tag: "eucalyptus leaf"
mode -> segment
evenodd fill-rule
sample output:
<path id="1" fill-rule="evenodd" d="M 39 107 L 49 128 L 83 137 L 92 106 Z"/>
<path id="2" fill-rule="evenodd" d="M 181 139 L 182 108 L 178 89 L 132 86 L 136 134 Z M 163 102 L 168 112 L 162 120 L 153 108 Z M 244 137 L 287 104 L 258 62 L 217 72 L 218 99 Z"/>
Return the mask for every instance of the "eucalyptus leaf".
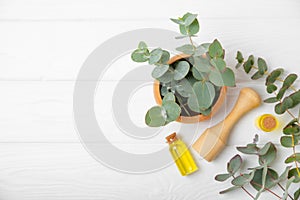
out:
<path id="1" fill-rule="evenodd" d="M 163 53 L 163 50 L 160 48 L 156 48 L 158 49 L 155 49 L 150 52 L 149 64 L 154 64 L 158 62 L 161 58 Z"/>
<path id="2" fill-rule="evenodd" d="M 275 180 L 279 179 L 278 178 L 278 176 L 277 172 L 270 168 L 268 168 L 266 177 L 265 182 L 265 188 L 271 189 L 273 187 L 277 184 Z M 263 169 L 260 169 L 256 170 L 253 178 L 251 182 L 249 183 L 258 191 L 259 191 L 263 188 L 261 187 L 262 185 L 263 173 Z"/>
<path id="3" fill-rule="evenodd" d="M 239 64 L 243 63 L 244 61 L 244 59 L 242 53 L 239 51 L 237 51 L 237 55 L 236 58 Z"/>
<path id="4" fill-rule="evenodd" d="M 197 19 L 195 19 L 192 24 L 189 25 L 188 34 L 190 35 L 194 35 L 198 33 L 200 28 L 199 23 Z"/>
<path id="5" fill-rule="evenodd" d="M 162 76 L 158 78 L 156 79 L 163 83 L 168 83 L 172 81 L 174 77 L 174 72 L 170 71 L 168 71 L 162 75 Z"/>
<path id="6" fill-rule="evenodd" d="M 182 46 L 176 48 L 176 50 L 184 53 L 185 54 L 191 55 L 194 54 L 195 48 L 193 45 L 189 44 L 186 44 Z"/>
<path id="7" fill-rule="evenodd" d="M 151 127 L 156 127 L 163 126 L 165 124 L 167 117 L 166 111 L 160 106 L 155 106 L 151 108 L 150 108 L 146 114 L 145 119 L 146 124 Z"/>
<path id="8" fill-rule="evenodd" d="M 193 21 L 197 18 L 197 14 L 187 13 L 184 21 L 184 25 L 187 26 L 191 25 Z"/>
<path id="9" fill-rule="evenodd" d="M 283 87 L 287 87 L 288 88 L 294 83 L 298 76 L 296 75 L 298 74 L 289 74 L 285 79 L 283 83 Z"/>
<path id="10" fill-rule="evenodd" d="M 190 103 L 192 98 L 189 98 L 188 101 L 188 105 L 190 106 L 192 105 L 191 109 L 196 112 L 199 112 L 200 110 L 204 110 L 210 107 L 211 106 L 215 96 L 215 89 L 213 85 L 209 82 L 205 82 L 197 81 L 193 86 L 193 90 L 195 94 L 196 99 L 195 97 L 193 104 Z"/>
<path id="11" fill-rule="evenodd" d="M 266 85 L 273 84 L 277 79 L 277 78 L 281 76 L 284 70 L 281 68 L 279 68 L 274 70 L 267 76 L 265 85 L 268 86 Z"/>
<path id="12" fill-rule="evenodd" d="M 249 144 L 245 147 L 237 147 L 237 150 L 245 154 L 255 155 L 257 154 L 259 149 L 256 144 Z"/>
<path id="13" fill-rule="evenodd" d="M 209 54 L 211 58 L 216 57 L 222 57 L 224 53 L 223 49 L 220 43 L 216 38 L 213 42 L 213 43 L 210 44 L 209 49 Z"/>
<path id="14" fill-rule="evenodd" d="M 243 66 L 245 71 L 247 74 L 251 71 L 252 67 L 254 64 L 254 56 L 252 55 L 250 55 L 247 60 L 248 61 L 244 62 Z"/>
<path id="15" fill-rule="evenodd" d="M 145 62 L 149 59 L 148 58 L 143 50 L 138 49 L 134 51 L 133 52 L 131 55 L 131 59 L 136 62 Z"/>
<path id="16" fill-rule="evenodd" d="M 275 97 L 271 97 L 266 99 L 263 101 L 266 103 L 274 103 L 280 101 Z"/>
<path id="17" fill-rule="evenodd" d="M 261 150 L 259 157 L 259 161 L 260 165 L 268 165 L 274 161 L 276 157 L 277 151 L 277 150 L 274 144 L 272 143 L 267 143 Z"/>
<path id="18" fill-rule="evenodd" d="M 163 105 L 163 108 L 166 110 L 167 116 L 166 122 L 168 123 L 172 121 L 174 121 L 180 116 L 181 110 L 180 106 L 175 102 L 173 101 L 165 101 Z"/>
<path id="19" fill-rule="evenodd" d="M 262 74 L 258 71 L 254 73 L 251 77 L 252 80 L 256 80 L 261 78 L 262 76 L 263 78 L 263 74 Z"/>
<path id="20" fill-rule="evenodd" d="M 236 155 L 232 158 L 231 159 L 227 164 L 227 169 L 228 173 L 233 174 L 235 174 L 241 167 L 243 161 L 242 160 L 241 156 L 237 154 L 238 155 Z"/>
<path id="21" fill-rule="evenodd" d="M 207 57 L 199 56 L 195 56 L 193 57 L 194 59 L 194 67 L 200 72 L 206 72 L 206 73 L 211 71 L 212 68 L 209 60 Z"/>
<path id="22" fill-rule="evenodd" d="M 269 84 L 268 86 L 267 84 L 267 92 L 270 94 L 276 91 L 277 90 L 277 86 L 273 84 Z"/>
<path id="23" fill-rule="evenodd" d="M 180 80 L 176 85 L 176 90 L 181 96 L 185 97 L 189 97 L 194 94 L 193 87 L 190 83 L 185 77 L 184 79 Z"/>
<path id="24" fill-rule="evenodd" d="M 216 176 L 215 175 L 215 180 L 222 182 L 228 180 L 232 175 L 227 173 L 225 174 L 220 174 Z"/>
<path id="25" fill-rule="evenodd" d="M 263 58 L 258 58 L 257 62 L 258 66 L 258 70 L 261 75 L 264 75 L 265 73 L 268 69 L 266 62 Z"/>
<path id="26" fill-rule="evenodd" d="M 292 181 L 295 183 L 299 183 L 300 181 L 300 175 L 297 169 L 298 168 L 293 168 L 292 170 L 291 168 L 288 174 L 288 178 L 290 178 L 294 176 L 296 178 Z"/>
<path id="27" fill-rule="evenodd" d="M 193 66 L 192 71 L 193 77 L 198 80 L 202 80 L 201 81 L 206 79 L 207 74 L 203 73 L 205 72 L 200 72 L 194 67 Z"/>
<path id="28" fill-rule="evenodd" d="M 294 194 L 294 200 L 298 200 L 300 196 L 300 187 Z"/>
<path id="29" fill-rule="evenodd" d="M 195 56 L 201 56 L 207 52 L 210 44 L 212 43 L 204 43 L 202 44 L 197 47 L 196 48 L 195 52 L 194 53 Z"/>
<path id="30" fill-rule="evenodd" d="M 188 74 L 190 66 L 188 62 L 186 61 L 179 61 L 176 66 L 175 70 L 174 71 L 174 80 L 180 80 L 182 79 Z"/>
<path id="31" fill-rule="evenodd" d="M 162 96 L 165 96 L 169 91 L 168 86 L 162 86 L 160 90 Z"/>
<path id="32" fill-rule="evenodd" d="M 248 174 L 242 174 L 244 175 L 240 175 L 232 180 L 231 184 L 237 186 L 244 186 L 246 184 L 250 183 L 251 179 L 249 179 L 250 175 Z"/>
<path id="33" fill-rule="evenodd" d="M 290 163 L 295 162 L 295 161 L 299 163 L 300 163 L 300 153 L 296 153 L 288 157 L 285 161 L 285 163 L 288 163 L 286 164 Z"/>
<path id="34" fill-rule="evenodd" d="M 221 58 L 214 58 L 210 60 L 211 65 L 215 67 L 217 69 L 222 72 L 226 69 L 226 62 Z"/>
<path id="35" fill-rule="evenodd" d="M 170 20 L 177 24 L 182 25 L 186 24 L 185 23 L 182 19 L 175 19 L 171 18 Z"/>
<path id="36" fill-rule="evenodd" d="M 298 142 L 296 139 L 291 136 L 283 136 L 280 138 L 280 142 L 282 146 L 289 148 L 295 146 Z"/>
<path id="37" fill-rule="evenodd" d="M 162 76 L 168 71 L 169 67 L 169 65 L 158 65 L 160 66 L 156 66 L 153 70 L 152 73 L 152 77 L 156 79 Z"/>
<path id="38" fill-rule="evenodd" d="M 162 105 L 163 105 L 168 102 L 171 101 L 171 102 L 175 102 L 175 96 L 172 92 L 168 92 L 167 95 L 166 93 L 162 101 Z"/>
<path id="39" fill-rule="evenodd" d="M 233 186 L 229 188 L 218 193 L 223 194 L 224 194 L 231 191 L 241 188 L 242 187 L 237 186 Z"/>
<path id="40" fill-rule="evenodd" d="M 230 68 L 226 68 L 224 72 L 221 73 L 221 72 L 215 70 L 210 72 L 209 76 L 209 80 L 215 85 L 220 87 L 223 86 L 228 86 L 232 87 L 235 86 L 235 76 L 233 72 Z"/>
<path id="41" fill-rule="evenodd" d="M 166 65 L 168 62 L 170 58 L 170 53 L 168 51 L 164 50 L 163 51 L 163 52 L 159 62 L 164 65 Z"/>
<path id="42" fill-rule="evenodd" d="M 140 43 L 139 41 L 138 48 L 138 49 L 142 49 L 143 50 L 147 49 L 147 44 L 145 42 L 141 41 Z"/>

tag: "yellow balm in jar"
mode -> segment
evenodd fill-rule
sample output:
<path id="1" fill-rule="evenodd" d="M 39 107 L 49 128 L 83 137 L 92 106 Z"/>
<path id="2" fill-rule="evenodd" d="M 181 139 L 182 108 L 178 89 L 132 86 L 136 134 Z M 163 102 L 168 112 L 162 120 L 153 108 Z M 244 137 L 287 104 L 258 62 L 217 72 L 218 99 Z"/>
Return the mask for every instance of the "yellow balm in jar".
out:
<path id="1" fill-rule="evenodd" d="M 259 116 L 256 121 L 256 125 L 262 130 L 266 132 L 270 132 L 273 131 L 278 128 L 279 124 L 279 123 L 276 117 L 270 114 L 264 114 L 260 116 Z"/>

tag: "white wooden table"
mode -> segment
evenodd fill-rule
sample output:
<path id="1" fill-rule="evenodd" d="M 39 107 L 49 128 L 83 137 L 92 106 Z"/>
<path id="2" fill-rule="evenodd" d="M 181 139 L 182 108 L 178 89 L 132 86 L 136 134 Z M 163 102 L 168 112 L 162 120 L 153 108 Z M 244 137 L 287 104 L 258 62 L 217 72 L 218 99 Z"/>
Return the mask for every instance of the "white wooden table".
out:
<path id="1" fill-rule="evenodd" d="M 228 195 L 219 196 L 218 191 L 229 187 L 229 183 L 216 183 L 213 178 L 217 173 L 225 171 L 226 163 L 237 152 L 234 147 L 251 142 L 255 133 L 260 134 L 260 144 L 270 140 L 278 144 L 280 133 L 265 134 L 257 130 L 254 125 L 254 118 L 263 113 L 273 113 L 272 106 L 264 105 L 244 117 L 234 129 L 227 148 L 214 162 L 208 163 L 193 152 L 200 170 L 192 176 L 180 177 L 175 164 L 154 173 L 136 175 L 119 172 L 106 167 L 94 159 L 83 146 L 76 131 L 73 116 L 73 92 L 75 80 L 82 65 L 90 53 L 102 43 L 114 36 L 131 30 L 143 28 L 163 28 L 177 32 L 177 27 L 167 19 L 179 16 L 188 11 L 199 14 L 201 29 L 197 42 L 208 41 L 219 38 L 227 52 L 226 58 L 229 65 L 234 67 L 236 50 L 240 49 L 246 53 L 253 53 L 258 56 L 263 56 L 273 68 L 282 66 L 291 72 L 299 73 L 300 21 L 300 1 L 294 0 L 254 0 L 250 1 L 224 0 L 207 1 L 201 0 L 163 0 L 142 1 L 134 0 L 121 1 L 113 0 L 108 1 L 86 0 L 0 0 L 0 90 L 1 94 L 0 103 L 0 200 L 42 200 L 133 199 L 185 199 L 190 200 L 199 199 L 245 199 L 249 198 L 241 191 L 235 191 Z M 106 135 L 110 142 L 119 148 L 132 153 L 150 153 L 165 147 L 164 137 L 179 125 L 174 123 L 161 134 L 148 140 L 136 140 L 118 132 L 113 120 L 108 119 L 102 126 L 115 131 Z M 144 113 L 154 102 L 150 87 L 146 87 L 136 92 L 129 104 L 130 115 L 135 123 L 143 126 Z M 221 111 L 212 122 L 204 122 L 200 125 L 203 129 L 210 125 L 218 122 L 232 107 L 238 93 L 237 89 L 229 89 L 226 103 L 223 107 L 228 111 Z M 252 82 L 243 72 L 237 70 L 237 88 L 248 86 L 255 88 L 265 98 L 264 85 Z M 115 63 L 115 67 L 133 66 L 128 54 Z M 280 150 L 276 166 L 279 171 L 283 170 L 282 161 L 289 151 Z M 107 99 L 96 101 L 95 108 L 108 107 L 111 97 L 108 93 Z M 262 199 L 274 199 L 268 193 Z M 101 112 L 96 110 L 97 115 L 101 120 Z M 109 83 L 105 87 L 109 91 Z"/>

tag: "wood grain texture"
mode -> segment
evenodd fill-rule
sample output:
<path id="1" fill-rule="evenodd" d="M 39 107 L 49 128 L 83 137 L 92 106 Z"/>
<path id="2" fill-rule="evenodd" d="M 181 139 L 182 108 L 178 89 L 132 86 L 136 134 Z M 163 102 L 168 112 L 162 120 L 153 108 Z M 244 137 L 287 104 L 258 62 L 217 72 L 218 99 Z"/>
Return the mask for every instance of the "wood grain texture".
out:
<path id="1" fill-rule="evenodd" d="M 221 41 L 227 51 L 226 58 L 229 66 L 235 66 L 234 58 L 236 50 L 241 49 L 245 52 L 264 57 L 273 68 L 282 66 L 291 72 L 300 73 L 298 52 L 300 29 L 300 2 L 296 0 L 283 1 L 279 0 L 255 0 L 243 2 L 237 0 L 217 1 L 191 0 L 184 1 L 174 0 L 143 2 L 136 0 L 121 1 L 113 0 L 108 1 L 86 0 L 1 0 L 0 5 L 0 89 L 1 93 L 0 104 L 0 200 L 91 200 L 164 199 L 168 200 L 221 199 L 248 199 L 240 190 L 228 195 L 219 196 L 218 191 L 226 188 L 229 184 L 218 184 L 213 180 L 214 174 L 225 171 L 225 162 L 236 153 L 235 147 L 250 142 L 255 133 L 260 133 L 260 144 L 270 140 L 278 144 L 280 132 L 265 134 L 257 130 L 253 124 L 256 117 L 264 112 L 273 113 L 272 106 L 263 105 L 240 120 L 238 126 L 235 127 L 224 151 L 213 163 L 208 163 L 193 152 L 200 169 L 198 173 L 188 177 L 181 177 L 174 164 L 155 173 L 139 175 L 125 174 L 108 168 L 93 159 L 80 142 L 74 125 L 73 114 L 73 91 L 78 72 L 88 55 L 99 45 L 113 36 L 132 30 L 142 28 L 161 28 L 177 31 L 177 27 L 169 21 L 169 17 L 176 17 L 187 11 L 199 13 L 201 32 L 195 42 L 207 42 L 217 38 Z M 174 123 L 163 130 L 161 134 L 148 140 L 137 140 L 124 135 L 114 123 L 111 107 L 112 90 L 125 73 L 139 65 L 131 62 L 128 54 L 116 60 L 102 80 L 78 80 L 82 81 L 98 81 L 99 86 L 95 98 L 95 112 L 98 120 L 106 131 L 106 136 L 111 143 L 119 148 L 132 153 L 149 153 L 165 148 L 164 137 L 172 131 L 177 130 L 179 125 Z M 240 71 L 236 71 L 238 84 L 236 89 L 229 89 L 226 103 L 212 121 L 204 122 L 198 126 L 202 130 L 217 123 L 231 110 L 241 88 L 247 86 L 256 89 L 263 99 L 267 97 L 261 84 L 252 81 Z M 146 109 L 155 103 L 150 88 L 145 87 L 132 96 L 128 104 L 131 119 L 138 125 L 143 126 L 143 119 Z M 291 153 L 287 150 L 280 150 L 275 168 L 282 172 L 281 164 L 284 157 Z M 263 200 L 274 199 L 269 194 L 265 194 Z M 288 116 L 283 116 L 279 119 L 284 121 Z M 249 165 L 256 166 L 254 162 L 250 161 Z M 193 132 L 194 126 L 188 127 Z"/>

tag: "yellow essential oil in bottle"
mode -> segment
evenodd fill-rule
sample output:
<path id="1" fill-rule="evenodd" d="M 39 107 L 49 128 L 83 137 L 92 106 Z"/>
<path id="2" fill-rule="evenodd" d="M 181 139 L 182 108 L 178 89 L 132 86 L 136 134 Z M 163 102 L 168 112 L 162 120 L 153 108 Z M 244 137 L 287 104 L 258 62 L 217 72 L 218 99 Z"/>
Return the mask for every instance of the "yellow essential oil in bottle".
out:
<path id="1" fill-rule="evenodd" d="M 169 150 L 180 172 L 182 176 L 185 176 L 190 174 L 198 170 L 198 168 L 189 150 L 183 141 L 179 139 L 176 137 L 176 133 L 174 131 L 174 133 L 166 137 L 166 139 L 169 145 Z"/>

